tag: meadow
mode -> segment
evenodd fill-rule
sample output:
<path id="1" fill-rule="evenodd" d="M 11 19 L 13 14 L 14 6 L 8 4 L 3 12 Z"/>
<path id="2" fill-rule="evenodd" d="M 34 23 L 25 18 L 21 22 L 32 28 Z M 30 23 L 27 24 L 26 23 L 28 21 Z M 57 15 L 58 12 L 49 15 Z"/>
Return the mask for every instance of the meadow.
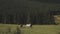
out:
<path id="1" fill-rule="evenodd" d="M 13 24 L 15 25 L 11 24 L 0 24 L 0 34 L 6 34 L 10 33 L 8 34 L 12 34 L 16 33 L 17 26 L 21 31 L 20 30 L 21 34 L 60 34 L 60 25 L 33 25 L 32 28 L 28 27 L 27 27 L 24 25 L 21 29 L 20 25 Z M 10 31 L 10 32 L 7 31 L 11 30 Z M 9 33 L 7 33 L 7 32 L 8 32 Z"/>

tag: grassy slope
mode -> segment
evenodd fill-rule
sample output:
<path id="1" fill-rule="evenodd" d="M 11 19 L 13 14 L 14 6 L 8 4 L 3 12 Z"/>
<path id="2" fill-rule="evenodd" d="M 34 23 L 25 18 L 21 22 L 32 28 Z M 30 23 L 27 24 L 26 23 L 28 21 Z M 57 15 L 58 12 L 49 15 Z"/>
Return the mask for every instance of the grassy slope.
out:
<path id="1" fill-rule="evenodd" d="M 22 32 L 22 34 L 58 34 L 59 31 L 60 33 L 60 26 L 59 28 L 60 25 L 33 25 L 33 27 L 31 28 L 25 26 L 22 28 L 20 28 Z M 2 24 L 0 24 L 0 32 L 4 32 L 2 31 L 6 32 L 8 27 L 11 27 L 11 30 L 12 32 L 15 31 L 15 30 L 17 26 L 15 25 Z"/>

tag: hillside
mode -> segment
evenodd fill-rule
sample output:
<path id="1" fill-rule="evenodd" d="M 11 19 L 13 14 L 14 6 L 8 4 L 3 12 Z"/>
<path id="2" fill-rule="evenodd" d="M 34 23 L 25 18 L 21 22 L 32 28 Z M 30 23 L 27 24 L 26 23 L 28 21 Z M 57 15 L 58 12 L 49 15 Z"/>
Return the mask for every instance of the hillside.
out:
<path id="1" fill-rule="evenodd" d="M 1 11 L 5 13 L 6 12 L 11 14 L 12 13 L 20 12 L 24 10 L 25 11 L 29 10 L 30 11 L 30 8 L 31 8 L 31 11 L 36 9 L 37 10 L 38 8 L 39 12 L 46 12 L 46 11 L 49 11 L 49 8 L 50 10 L 59 10 L 60 9 L 60 4 L 59 3 L 45 3 L 44 0 L 43 1 L 42 0 L 40 2 L 39 1 L 30 1 L 30 0 L 0 0 L 0 13 Z M 47 0 L 46 1 L 47 1 Z M 58 0 L 57 0 L 58 1 Z M 48 2 L 49 2 L 49 1 Z M 27 8 L 28 8 L 28 9 Z M 5 12 L 4 11 L 5 11 Z"/>

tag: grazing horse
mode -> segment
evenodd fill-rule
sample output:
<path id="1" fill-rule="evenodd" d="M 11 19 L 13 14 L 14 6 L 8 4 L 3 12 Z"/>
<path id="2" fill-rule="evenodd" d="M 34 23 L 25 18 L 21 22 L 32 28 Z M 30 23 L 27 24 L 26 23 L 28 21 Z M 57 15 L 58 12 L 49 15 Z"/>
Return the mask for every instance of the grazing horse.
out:
<path id="1" fill-rule="evenodd" d="M 31 27 L 32 27 L 32 24 L 27 24 L 24 26 Z M 20 27 L 23 27 L 23 25 L 22 23 Z"/>
<path id="2" fill-rule="evenodd" d="M 32 24 L 26 24 L 27 27 L 32 27 Z"/>

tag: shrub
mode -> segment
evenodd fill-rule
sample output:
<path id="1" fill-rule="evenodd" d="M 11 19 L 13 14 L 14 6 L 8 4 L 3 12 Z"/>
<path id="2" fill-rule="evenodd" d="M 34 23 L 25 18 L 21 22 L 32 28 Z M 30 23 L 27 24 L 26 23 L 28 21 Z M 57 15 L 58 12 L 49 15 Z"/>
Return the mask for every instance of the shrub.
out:
<path id="1" fill-rule="evenodd" d="M 17 27 L 16 30 L 17 31 L 13 34 L 21 34 L 21 31 L 19 27 Z"/>

